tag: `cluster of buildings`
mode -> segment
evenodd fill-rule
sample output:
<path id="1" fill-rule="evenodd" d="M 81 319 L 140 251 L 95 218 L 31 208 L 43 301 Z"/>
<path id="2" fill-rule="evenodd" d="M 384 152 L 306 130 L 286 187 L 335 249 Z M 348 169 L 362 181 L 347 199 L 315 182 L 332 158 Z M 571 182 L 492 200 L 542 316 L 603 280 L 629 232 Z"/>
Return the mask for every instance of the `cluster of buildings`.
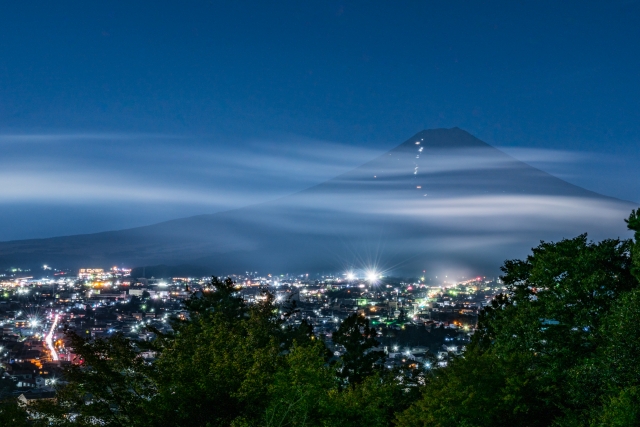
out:
<path id="1" fill-rule="evenodd" d="M 105 338 L 117 332 L 136 340 L 149 340 L 153 338 L 148 326 L 164 332 L 171 331 L 171 318 L 183 318 L 187 315 L 182 302 L 208 283 L 209 278 L 133 278 L 130 269 L 82 269 L 76 272 L 61 271 L 46 267 L 38 277 L 17 269 L 0 274 L 0 395 L 14 394 L 24 401 L 52 397 L 57 383 L 65 380 L 62 374 L 65 364 L 79 363 L 64 331 L 92 339 Z M 269 291 L 287 314 L 286 322 L 295 325 L 305 322 L 312 326 L 316 335 L 324 341 L 335 356 L 340 356 L 345 349 L 333 342 L 332 335 L 346 318 L 355 313 L 366 317 L 376 330 L 380 345 L 376 350 L 384 353 L 386 367 L 407 366 L 418 369 L 428 369 L 445 365 L 452 354 L 459 354 L 469 340 L 477 320 L 478 311 L 504 289 L 498 279 L 477 278 L 451 283 L 425 282 L 424 277 L 408 280 L 385 277 L 370 273 L 361 275 L 350 273 L 338 276 L 280 275 L 263 275 L 247 272 L 242 275 L 230 275 L 239 287 L 239 293 L 249 304 L 265 298 L 265 291 Z"/>
<path id="2" fill-rule="evenodd" d="M 477 322 L 478 313 L 498 294 L 506 290 L 499 279 L 488 279 L 484 277 L 448 282 L 428 283 L 423 277 L 409 280 L 364 273 L 360 276 L 352 273 L 339 276 L 323 276 L 310 280 L 308 276 L 280 277 L 253 277 L 245 280 L 243 291 L 249 300 L 257 298 L 261 287 L 265 287 L 275 294 L 277 301 L 294 306 L 296 310 L 287 321 L 298 324 L 304 321 L 312 325 L 315 332 L 338 357 L 345 349 L 333 342 L 332 335 L 348 316 L 356 314 L 366 317 L 377 332 L 377 341 L 381 344 L 375 350 L 385 353 L 386 358 L 385 365 L 389 368 L 401 366 L 428 369 L 438 366 L 445 366 L 450 358 L 461 353 L 469 341 Z"/>

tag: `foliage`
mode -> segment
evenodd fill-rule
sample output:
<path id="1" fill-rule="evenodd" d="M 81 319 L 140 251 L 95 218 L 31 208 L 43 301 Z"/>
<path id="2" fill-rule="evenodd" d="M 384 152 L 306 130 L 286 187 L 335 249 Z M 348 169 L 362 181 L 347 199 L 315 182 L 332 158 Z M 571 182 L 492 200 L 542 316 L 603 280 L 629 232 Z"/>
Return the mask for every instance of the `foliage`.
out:
<path id="1" fill-rule="evenodd" d="M 28 419 L 28 414 L 25 409 L 20 406 L 13 400 L 4 400 L 0 402 L 0 426 L 25 427 L 30 426 Z"/>
<path id="2" fill-rule="evenodd" d="M 340 325 L 337 331 L 333 333 L 333 342 L 337 344 L 342 345 L 345 349 L 345 353 L 341 359 L 339 374 L 338 375 L 344 379 L 347 384 L 359 384 L 367 377 L 373 374 L 376 370 L 376 364 L 380 363 L 384 356 L 383 352 L 371 350 L 379 344 L 375 338 L 377 333 L 374 327 L 369 326 L 369 321 L 362 315 L 356 314 L 352 314 L 345 319 Z"/>
<path id="3" fill-rule="evenodd" d="M 497 297 L 480 315 L 478 328 L 467 351 L 445 369 L 439 370 L 427 384 L 422 399 L 397 417 L 397 424 L 403 426 L 532 426 L 637 425 L 638 411 L 632 407 L 638 400 L 637 388 L 640 384 L 640 369 L 636 366 L 640 356 L 640 292 L 636 264 L 640 254 L 637 229 L 636 242 L 608 239 L 598 243 L 589 242 L 584 235 L 554 243 L 542 242 L 527 259 L 506 261 L 502 269 L 507 292 Z M 630 228 L 640 226 L 636 212 L 627 220 Z"/>
<path id="4" fill-rule="evenodd" d="M 343 387 L 333 368 L 323 361 L 324 349 L 320 342 L 305 347 L 295 346 L 287 357 L 285 366 L 275 375 L 269 394 L 270 405 L 266 412 L 263 426 L 292 426 L 355 427 L 364 426 L 381 427 L 391 425 L 395 412 L 409 406 L 419 395 L 419 389 L 411 384 L 396 372 L 383 376 L 381 372 L 365 377 L 362 382 Z"/>
<path id="5" fill-rule="evenodd" d="M 156 369 L 159 386 L 157 411 L 162 412 L 165 425 L 193 425 L 228 426 L 237 418 L 255 419 L 264 412 L 268 389 L 279 366 L 283 363 L 282 353 L 286 350 L 282 320 L 277 316 L 271 296 L 259 304 L 247 308 L 240 297 L 235 296 L 235 289 L 231 281 L 212 282 L 212 289 L 191 300 L 188 305 L 190 320 L 175 323 L 175 335 L 161 338 L 156 346 L 160 354 L 154 365 Z"/>
<path id="6" fill-rule="evenodd" d="M 382 427 L 392 425 L 396 413 L 405 409 L 419 397 L 421 390 L 401 376 L 396 372 L 390 372 L 384 373 L 380 372 L 365 378 L 363 382 L 345 389 L 333 390 L 330 396 L 330 404 L 325 408 L 324 413 L 328 420 L 324 425 L 339 427 L 356 427 L 363 426 Z"/>
<path id="7" fill-rule="evenodd" d="M 636 385 L 630 387 L 621 389 L 618 394 L 607 398 L 601 411 L 590 424 L 594 427 L 623 427 L 640 425 L 640 391 Z"/>
<path id="8" fill-rule="evenodd" d="M 632 272 L 640 282 L 640 209 L 632 211 L 628 219 L 625 220 L 629 229 L 630 230 L 634 231 L 633 258 L 633 263 Z"/>
<path id="9" fill-rule="evenodd" d="M 72 346 L 80 357 L 79 363 L 68 368 L 65 373 L 65 379 L 68 385 L 59 389 L 54 402 L 46 401 L 33 404 L 33 409 L 36 413 L 47 414 L 48 425 L 65 425 L 92 426 L 96 424 L 96 420 L 101 420 L 101 424 L 107 426 L 147 426 L 147 420 L 140 420 L 140 414 L 149 411 L 153 406 L 153 397 L 157 391 L 157 385 L 153 380 L 153 368 L 139 356 L 139 350 L 135 344 L 121 335 L 115 335 L 107 340 L 98 340 L 91 342 L 74 333 L 68 333 Z"/>
<path id="10" fill-rule="evenodd" d="M 263 422 L 266 427 L 314 425 L 321 417 L 323 407 L 327 405 L 327 395 L 337 387 L 337 382 L 331 369 L 325 364 L 324 357 L 325 350 L 322 342 L 316 341 L 312 345 L 304 346 L 294 345 L 291 351 L 286 357 L 285 363 L 274 376 L 272 384 L 268 388 L 269 400 L 270 404 L 266 409 Z"/>
<path id="11" fill-rule="evenodd" d="M 549 416 L 541 404 L 534 385 L 535 373 L 529 371 L 530 360 L 517 353 L 505 359 L 497 357 L 493 354 L 472 350 L 462 358 L 456 359 L 446 368 L 435 371 L 434 376 L 429 379 L 421 399 L 409 409 L 398 414 L 397 425 L 414 427 L 423 426 L 529 426 L 548 425 Z"/>

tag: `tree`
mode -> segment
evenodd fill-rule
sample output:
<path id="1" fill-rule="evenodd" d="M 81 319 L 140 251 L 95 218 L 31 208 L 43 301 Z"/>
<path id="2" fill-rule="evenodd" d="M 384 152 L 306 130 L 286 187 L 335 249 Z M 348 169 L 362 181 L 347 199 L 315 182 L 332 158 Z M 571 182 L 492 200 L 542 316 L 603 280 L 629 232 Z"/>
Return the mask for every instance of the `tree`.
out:
<path id="1" fill-rule="evenodd" d="M 621 389 L 618 394 L 608 398 L 604 404 L 601 412 L 590 423 L 592 427 L 624 427 L 640 425 L 640 390 L 636 385 Z"/>
<path id="2" fill-rule="evenodd" d="M 326 408 L 329 404 L 328 399 L 333 390 L 337 389 L 338 384 L 331 368 L 325 364 L 325 348 L 323 343 L 315 339 L 313 344 L 305 346 L 293 345 L 283 364 L 273 377 L 273 381 L 268 388 L 268 394 L 269 404 L 266 409 L 262 424 L 266 427 L 305 426 L 323 425 L 323 418 L 326 422 Z"/>
<path id="3" fill-rule="evenodd" d="M 155 425 L 159 420 L 155 418 L 153 408 L 156 402 L 158 386 L 154 379 L 154 367 L 140 357 L 140 350 L 135 343 L 119 334 L 114 335 L 106 340 L 97 340 L 92 342 L 72 332 L 68 332 L 67 336 L 78 357 L 78 364 L 72 365 L 64 373 L 66 385 L 58 389 L 55 401 L 41 401 L 30 405 L 34 413 L 43 415 L 41 422 L 45 425 L 57 425 L 90 426 L 98 424 L 105 426 L 144 426 Z"/>
<path id="4" fill-rule="evenodd" d="M 640 358 L 640 288 L 623 295 L 603 321 L 599 333 L 602 338 L 602 344 L 592 359 L 587 361 L 581 369 L 577 369 L 576 382 L 574 395 L 583 396 L 589 384 L 585 385 L 585 378 L 593 378 L 592 388 L 598 399 L 591 399 L 593 407 L 589 413 L 592 426 L 627 426 L 640 424 L 640 369 L 637 362 Z"/>
<path id="5" fill-rule="evenodd" d="M 627 223 L 628 229 L 634 231 L 634 242 L 632 250 L 633 263 L 632 272 L 640 282 L 640 209 L 632 211 L 628 219 L 624 220 Z"/>
<path id="6" fill-rule="evenodd" d="M 405 427 L 492 426 L 521 426 L 532 427 L 549 425 L 554 413 L 548 413 L 538 397 L 538 390 L 535 385 L 536 372 L 530 370 L 531 358 L 523 354 L 516 353 L 506 358 L 496 357 L 495 353 L 472 350 L 465 353 L 465 358 L 455 358 L 446 368 L 435 370 L 432 376 L 427 378 L 422 397 L 405 412 L 398 411 L 396 425 Z"/>
<path id="7" fill-rule="evenodd" d="M 622 408 L 632 405 L 637 400 L 638 370 L 633 363 L 640 358 L 640 346 L 635 344 L 639 338 L 640 302 L 636 265 L 639 233 L 634 241 L 610 239 L 597 243 L 589 242 L 584 235 L 554 243 L 542 242 L 527 259 L 506 261 L 502 269 L 507 292 L 495 298 L 479 317 L 478 328 L 466 352 L 427 382 L 423 397 L 409 409 L 398 416 L 398 426 L 445 426 L 450 425 L 473 426 L 552 426 L 604 425 L 603 420 L 621 420 Z M 630 227 L 640 227 L 635 211 L 628 221 Z"/>
<path id="8" fill-rule="evenodd" d="M 17 403 L 17 399 L 15 397 L 8 399 L 0 400 L 0 426 L 27 427 L 31 425 L 28 421 L 28 414 L 26 410 Z"/>
<path id="9" fill-rule="evenodd" d="M 377 335 L 375 328 L 369 326 L 369 322 L 363 315 L 353 314 L 345 319 L 341 324 L 336 332 L 333 333 L 333 342 L 341 345 L 345 348 L 345 352 L 341 359 L 338 375 L 345 380 L 346 384 L 357 384 L 363 382 L 365 378 L 373 374 L 376 370 L 376 364 L 383 360 L 384 354 L 379 351 L 371 350 L 379 344 L 375 338 Z"/>
<path id="10" fill-rule="evenodd" d="M 156 345 L 159 355 L 154 365 L 157 371 L 159 403 L 156 410 L 162 413 L 165 425 L 224 426 L 246 422 L 254 423 L 264 415 L 268 403 L 269 387 L 276 373 L 285 362 L 284 357 L 291 344 L 289 337 L 293 332 L 301 341 L 305 335 L 308 342 L 311 338 L 293 328 L 286 328 L 272 295 L 266 294 L 262 302 L 247 307 L 230 278 L 222 282 L 214 277 L 208 287 L 200 294 L 195 295 L 185 303 L 190 315 L 188 320 L 175 322 L 173 326 L 175 333 L 169 336 L 161 336 Z"/>

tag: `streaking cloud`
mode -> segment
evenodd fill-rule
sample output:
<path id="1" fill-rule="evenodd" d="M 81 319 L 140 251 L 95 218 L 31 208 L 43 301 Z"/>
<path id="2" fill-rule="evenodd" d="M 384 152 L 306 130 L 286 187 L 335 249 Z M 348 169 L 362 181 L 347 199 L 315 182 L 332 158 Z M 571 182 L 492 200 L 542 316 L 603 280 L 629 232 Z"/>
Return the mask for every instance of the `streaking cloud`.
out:
<path id="1" fill-rule="evenodd" d="M 217 270 L 218 274 L 237 271 L 290 271 L 305 270 L 341 272 L 362 269 L 364 278 L 372 278 L 376 274 L 448 268 L 495 272 L 504 259 L 522 257 L 542 239 L 553 240 L 588 232 L 595 238 L 626 235 L 623 220 L 635 205 L 600 195 L 575 186 L 516 160 L 459 129 L 423 131 L 396 148 L 353 170 L 293 195 L 239 209 L 160 223 L 153 226 L 96 235 L 75 236 L 44 241 L 8 243 L 0 246 L 0 257 L 9 262 L 28 255 L 40 264 L 56 262 L 80 262 L 90 256 L 116 264 L 124 261 L 137 264 L 194 264 Z"/>

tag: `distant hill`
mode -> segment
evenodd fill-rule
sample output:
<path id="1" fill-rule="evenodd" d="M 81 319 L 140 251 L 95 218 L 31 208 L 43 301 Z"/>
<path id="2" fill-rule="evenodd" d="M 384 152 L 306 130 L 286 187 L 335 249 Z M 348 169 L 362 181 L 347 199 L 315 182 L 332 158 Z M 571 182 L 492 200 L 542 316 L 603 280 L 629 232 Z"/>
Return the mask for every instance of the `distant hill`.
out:
<path id="1" fill-rule="evenodd" d="M 306 190 L 272 201 L 229 211 L 174 220 L 138 228 L 91 234 L 5 242 L 0 243 L 0 267 L 49 264 L 69 268 L 118 265 L 189 265 L 219 275 L 248 271 L 271 272 L 336 272 L 373 266 L 394 274 L 413 274 L 424 270 L 431 274 L 494 274 L 505 259 L 525 256 L 541 239 L 556 240 L 587 232 L 594 238 L 628 236 L 623 220 L 636 205 L 580 188 L 514 159 L 458 128 L 422 131 L 387 153 L 349 172 Z"/>

